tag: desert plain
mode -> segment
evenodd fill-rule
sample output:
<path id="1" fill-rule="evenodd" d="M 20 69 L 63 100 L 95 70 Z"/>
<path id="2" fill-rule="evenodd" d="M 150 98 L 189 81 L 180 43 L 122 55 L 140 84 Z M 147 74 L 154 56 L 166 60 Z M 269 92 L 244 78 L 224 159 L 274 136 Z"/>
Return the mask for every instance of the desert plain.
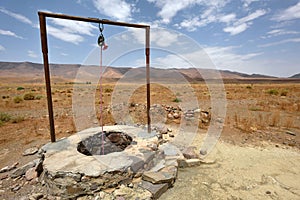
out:
<path id="1" fill-rule="evenodd" d="M 300 80 L 288 78 L 240 78 L 228 77 L 223 80 L 226 96 L 226 115 L 220 139 L 215 147 L 208 157 L 212 162 L 206 165 L 180 170 L 174 187 L 162 195 L 160 199 L 300 199 Z M 33 70 L 30 76 L 17 76 L 17 72 L 13 70 L 12 74 L 7 73 L 8 69 L 1 69 L 0 91 L 0 169 L 17 163 L 21 166 L 34 159 L 36 155 L 22 156 L 25 150 L 34 147 L 39 148 L 50 141 L 50 135 L 46 91 L 42 68 Z M 74 89 L 83 88 L 79 95 L 83 97 L 91 93 L 95 94 L 94 104 L 97 121 L 92 121 L 96 125 L 114 125 L 116 122 L 110 110 L 115 87 L 119 79 L 104 79 L 102 86 L 102 105 L 100 101 L 100 89 L 98 83 L 76 83 L 69 77 L 65 77 L 57 73 L 52 79 L 52 93 L 56 138 L 59 139 L 76 133 L 78 128 L 74 122 L 74 113 L 72 108 Z M 43 199 L 47 199 L 47 189 L 40 183 L 26 181 L 24 177 L 14 179 L 9 176 L 9 172 L 0 173 L 0 199 L 25 199 L 30 194 L 39 192 L 44 193 Z M 183 85 L 177 84 L 175 80 L 176 92 L 172 91 L 165 85 L 151 83 L 151 105 L 159 105 L 179 107 L 187 93 Z M 134 124 L 147 124 L 146 109 L 146 86 L 144 85 L 135 90 L 129 98 L 129 102 L 125 102 L 128 107 Z M 188 81 L 188 87 L 192 88 L 202 109 L 209 112 L 211 108 L 210 93 L 205 82 L 200 80 Z M 196 136 L 191 144 L 199 151 L 210 122 L 203 122 L 199 121 Z M 180 126 L 180 120 L 168 119 L 162 122 L 167 127 L 176 131 Z M 130 83 L 122 83 L 124 87 L 130 87 Z M 100 111 L 100 103 L 103 107 L 102 115 Z M 28 62 L 23 68 L 28 67 Z"/>

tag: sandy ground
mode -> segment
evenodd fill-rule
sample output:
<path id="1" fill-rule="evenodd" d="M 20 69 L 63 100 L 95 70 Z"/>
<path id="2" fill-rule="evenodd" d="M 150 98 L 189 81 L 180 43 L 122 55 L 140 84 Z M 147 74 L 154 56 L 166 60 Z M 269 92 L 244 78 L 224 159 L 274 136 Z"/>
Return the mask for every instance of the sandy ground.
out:
<path id="1" fill-rule="evenodd" d="M 208 159 L 217 161 L 213 164 L 180 170 L 177 181 L 173 187 L 159 199 L 289 199 L 300 199 L 300 104 L 300 95 L 299 84 L 285 84 L 279 85 L 259 84 L 251 85 L 251 89 L 247 89 L 249 85 L 229 84 L 226 86 L 227 96 L 227 112 L 224 129 L 218 144 L 213 152 L 209 155 Z M 14 117 L 22 116 L 24 120 L 17 123 L 7 122 L 0 127 L 0 168 L 11 165 L 16 162 L 21 166 L 36 158 L 36 156 L 21 156 L 25 149 L 32 147 L 40 147 L 49 141 L 49 127 L 44 85 L 26 85 L 24 90 L 20 91 L 16 89 L 18 85 L 1 85 L 0 90 L 0 112 L 5 112 Z M 72 85 L 61 84 L 54 87 L 53 92 L 56 134 L 57 138 L 66 137 L 76 133 L 72 114 Z M 19 197 L 28 195 L 39 190 L 37 185 L 29 183 L 22 179 L 15 180 L 3 178 L 6 174 L 0 174 L 0 199 L 20 199 Z M 173 102 L 174 95 L 168 91 L 153 87 L 153 103 L 160 103 L 170 105 L 178 105 Z M 199 95 L 199 100 L 203 109 L 209 107 L 208 97 L 203 85 L 194 85 L 195 89 Z M 25 101 L 14 103 L 14 96 L 21 96 L 30 92 L 44 97 L 39 100 Z M 131 97 L 135 103 L 144 105 L 144 87 Z M 274 88 L 280 91 L 288 90 L 287 96 L 271 95 L 267 92 Z M 144 119 L 140 113 L 146 112 L 137 109 L 131 113 L 138 119 Z M 192 144 L 199 149 L 202 142 L 203 133 Z M 110 103 L 111 92 L 104 93 L 105 107 Z M 21 189 L 16 192 L 11 191 L 11 187 L 17 184 L 23 185 Z M 103 124 L 110 125 L 114 123 L 108 115 Z M 185 95 L 184 90 L 180 90 L 180 99 Z M 107 85 L 105 89 L 113 88 L 113 85 Z M 83 97 L 88 94 L 82 91 Z M 294 135 L 286 134 L 291 131 Z"/>
<path id="2" fill-rule="evenodd" d="M 185 199 L 189 200 L 194 199 L 200 200 L 217 199 L 226 199 L 230 200 L 241 199 L 288 199 L 293 200 L 300 199 L 300 153 L 299 149 L 280 146 L 270 143 L 262 142 L 261 147 L 249 146 L 239 146 L 220 141 L 210 155 L 205 158 L 209 161 L 216 161 L 212 164 L 203 164 L 198 167 L 182 169 L 179 171 L 178 178 L 173 188 L 164 193 L 160 198 L 166 200 Z"/>

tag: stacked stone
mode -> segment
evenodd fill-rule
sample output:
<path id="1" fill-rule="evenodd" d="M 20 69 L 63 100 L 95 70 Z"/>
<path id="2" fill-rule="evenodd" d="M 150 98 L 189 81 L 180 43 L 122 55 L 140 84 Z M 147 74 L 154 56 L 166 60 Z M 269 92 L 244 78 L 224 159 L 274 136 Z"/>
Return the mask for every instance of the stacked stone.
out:
<path id="1" fill-rule="evenodd" d="M 64 199 L 77 199 L 81 200 L 92 199 L 139 199 L 144 200 L 157 199 L 175 183 L 177 176 L 179 167 L 191 167 L 200 165 L 202 162 L 199 158 L 195 147 L 189 147 L 181 150 L 176 146 L 170 143 L 160 143 L 156 133 L 149 134 L 139 128 L 130 126 L 112 126 L 104 127 L 107 133 L 115 133 L 115 130 L 124 130 L 132 139 L 132 143 L 121 152 L 116 152 L 105 155 L 101 155 L 87 156 L 77 151 L 77 147 L 80 142 L 86 138 L 91 138 L 98 133 L 100 128 L 91 128 L 80 132 L 83 138 L 78 138 L 78 135 L 74 135 L 56 142 L 47 144 L 39 150 L 39 156 L 40 158 L 14 170 L 11 174 L 12 178 L 24 176 L 29 180 L 36 178 L 42 174 L 40 181 L 47 187 L 47 194 L 38 193 L 29 195 L 29 199 L 37 199 L 41 198 L 52 199 L 56 197 L 60 197 Z M 106 134 L 107 137 L 111 136 L 110 140 L 116 142 L 116 138 L 121 141 L 123 137 L 128 138 L 123 134 L 116 135 Z M 5 172 L 17 167 L 16 165 L 0 169 Z M 17 186 L 12 189 L 16 191 L 22 186 Z M 130 132 L 135 134 L 128 134 Z"/>

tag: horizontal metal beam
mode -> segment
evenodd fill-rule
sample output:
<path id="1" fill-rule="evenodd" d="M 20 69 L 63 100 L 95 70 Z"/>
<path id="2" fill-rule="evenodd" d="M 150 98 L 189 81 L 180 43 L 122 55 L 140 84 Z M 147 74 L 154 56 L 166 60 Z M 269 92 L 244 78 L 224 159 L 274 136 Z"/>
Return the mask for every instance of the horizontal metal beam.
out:
<path id="1" fill-rule="evenodd" d="M 104 19 L 92 18 L 80 17 L 76 16 L 72 16 L 61 14 L 52 13 L 39 11 L 39 13 L 38 11 L 39 16 L 49 17 L 63 19 L 73 20 L 87 22 L 99 23 L 111 25 L 121 26 L 125 27 L 142 28 L 149 28 L 150 26 L 148 25 L 136 24 L 121 22 L 112 21 Z"/>

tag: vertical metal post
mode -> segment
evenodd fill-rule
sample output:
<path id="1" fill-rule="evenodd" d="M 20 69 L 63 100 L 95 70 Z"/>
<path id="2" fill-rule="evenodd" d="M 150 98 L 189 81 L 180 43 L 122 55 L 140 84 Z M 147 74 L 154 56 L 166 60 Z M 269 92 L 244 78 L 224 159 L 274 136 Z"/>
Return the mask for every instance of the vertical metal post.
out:
<path id="1" fill-rule="evenodd" d="M 145 51 L 146 57 L 146 74 L 147 92 L 147 117 L 148 129 L 148 133 L 152 132 L 151 131 L 151 126 L 150 109 L 150 76 L 150 27 L 146 27 L 146 47 Z"/>
<path id="2" fill-rule="evenodd" d="M 46 86 L 47 96 L 48 109 L 50 128 L 51 142 L 55 142 L 56 141 L 55 134 L 55 130 L 53 112 L 52 97 L 51 90 L 50 75 L 48 57 L 48 48 L 47 41 L 46 22 L 46 18 L 42 13 L 38 13 L 39 15 L 40 28 L 41 40 L 42 49 L 44 65 L 45 77 Z"/>

